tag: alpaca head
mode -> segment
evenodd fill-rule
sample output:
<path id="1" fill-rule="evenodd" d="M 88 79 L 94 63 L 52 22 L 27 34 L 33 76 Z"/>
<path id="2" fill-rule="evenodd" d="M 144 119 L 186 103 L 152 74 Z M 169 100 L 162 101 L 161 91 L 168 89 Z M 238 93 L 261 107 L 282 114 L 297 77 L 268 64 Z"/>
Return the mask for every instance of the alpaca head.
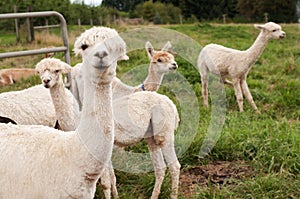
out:
<path id="1" fill-rule="evenodd" d="M 40 76 L 42 83 L 46 88 L 50 88 L 58 84 L 63 84 L 62 75 L 63 74 L 65 74 L 71 72 L 72 67 L 70 66 L 66 63 L 58 59 L 54 58 L 44 58 L 37 64 L 35 69 L 36 71 Z"/>
<path id="2" fill-rule="evenodd" d="M 82 51 L 83 60 L 83 64 L 82 69 L 84 77 L 87 78 L 96 83 L 110 83 L 116 74 L 117 61 L 121 60 L 126 54 L 126 45 L 123 39 L 118 35 L 107 39 L 102 42 L 98 42 L 95 44 L 87 48 Z"/>
<path id="3" fill-rule="evenodd" d="M 172 46 L 170 42 L 167 42 L 163 48 L 159 51 L 155 51 L 153 47 L 149 41 L 147 41 L 145 46 L 150 62 L 150 70 L 161 74 L 176 70 L 179 67 L 174 59 L 174 57 L 171 53 L 167 52 L 170 51 Z"/>
<path id="4" fill-rule="evenodd" d="M 113 29 L 106 27 L 94 27 L 87 30 L 80 35 L 76 40 L 74 44 L 74 48 L 73 51 L 74 51 L 76 55 L 81 54 L 84 60 L 86 53 L 86 49 L 90 48 L 96 44 L 101 43 L 106 40 L 110 38 L 116 37 L 120 37 L 117 31 Z M 125 42 L 119 47 L 124 47 L 124 54 L 118 58 L 120 59 L 118 60 L 128 60 L 128 56 L 126 54 L 126 47 Z"/>
<path id="5" fill-rule="evenodd" d="M 254 26 L 258 29 L 260 29 L 265 35 L 268 40 L 271 39 L 278 39 L 285 38 L 286 34 L 285 32 L 281 30 L 281 26 L 273 22 L 269 22 L 263 25 L 259 25 L 255 24 Z"/>

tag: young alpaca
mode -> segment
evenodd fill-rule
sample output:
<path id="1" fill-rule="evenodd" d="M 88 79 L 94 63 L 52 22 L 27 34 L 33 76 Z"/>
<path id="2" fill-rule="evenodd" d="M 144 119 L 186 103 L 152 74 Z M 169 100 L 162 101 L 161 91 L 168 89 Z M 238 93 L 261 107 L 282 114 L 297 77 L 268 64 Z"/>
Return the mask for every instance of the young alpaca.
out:
<path id="1" fill-rule="evenodd" d="M 165 74 L 171 71 L 175 71 L 178 67 L 173 55 L 167 51 L 171 50 L 172 46 L 170 42 L 167 42 L 163 48 L 159 51 L 155 51 L 151 43 L 147 41 L 145 46 L 150 63 L 148 71 L 148 75 L 145 80 L 143 84 L 134 87 L 126 85 L 119 79 L 115 76 L 113 83 L 113 100 L 123 96 L 131 94 L 138 91 L 157 91 L 159 88 Z"/>
<path id="2" fill-rule="evenodd" d="M 97 45 L 86 51 L 86 55 L 87 59 L 83 61 L 83 75 L 85 79 L 82 118 L 76 130 L 71 132 L 65 132 L 42 126 L 30 126 L 6 124 L 0 124 L 0 143 L 1 161 L 0 168 L 1 174 L 0 185 L 1 187 L 0 194 L 2 198 L 93 198 L 96 187 L 96 183 L 102 173 L 104 167 L 109 161 L 111 157 L 113 144 L 114 130 L 112 104 L 112 91 L 111 82 L 115 74 L 117 64 L 115 59 L 125 53 L 125 43 L 119 36 L 112 41 Z"/>
<path id="3" fill-rule="evenodd" d="M 208 73 L 210 72 L 217 75 L 220 75 L 224 83 L 228 84 L 233 85 L 239 108 L 240 112 L 243 112 L 243 94 L 254 110 L 257 110 L 257 106 L 256 106 L 248 87 L 246 80 L 247 75 L 250 70 L 252 66 L 257 60 L 262 53 L 268 42 L 272 39 L 278 39 L 283 38 L 286 36 L 285 32 L 281 30 L 281 26 L 273 22 L 269 22 L 263 25 L 254 25 L 256 28 L 261 30 L 261 31 L 253 45 L 248 49 L 243 51 L 227 48 L 223 46 L 215 44 L 210 44 L 204 47 L 200 53 L 198 59 L 198 67 L 200 72 L 202 85 L 202 94 L 205 106 L 208 106 Z M 232 80 L 232 83 L 225 78 L 229 76 Z"/>
<path id="4" fill-rule="evenodd" d="M 78 126 L 79 118 L 79 106 L 76 99 L 75 99 L 70 91 L 66 89 L 62 79 L 62 74 L 66 74 L 71 72 L 72 67 L 56 58 L 45 58 L 39 62 L 36 66 L 36 71 L 40 76 L 43 85 L 47 88 L 49 88 L 56 115 L 56 119 L 58 120 L 59 129 L 66 131 L 70 131 L 75 130 L 74 126 Z"/>
<path id="5" fill-rule="evenodd" d="M 21 79 L 25 79 L 30 77 L 34 75 L 35 75 L 35 73 L 34 69 L 26 68 L 15 68 L 13 69 L 4 69 L 0 70 L 0 86 L 13 84 L 16 82 L 20 81 Z"/>

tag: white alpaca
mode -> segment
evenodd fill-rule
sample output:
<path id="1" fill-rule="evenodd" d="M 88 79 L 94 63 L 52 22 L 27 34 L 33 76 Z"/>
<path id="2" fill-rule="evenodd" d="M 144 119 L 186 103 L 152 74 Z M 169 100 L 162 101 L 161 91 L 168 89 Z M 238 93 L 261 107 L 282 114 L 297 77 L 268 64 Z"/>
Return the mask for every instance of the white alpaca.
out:
<path id="1" fill-rule="evenodd" d="M 0 95 L 0 116 L 7 118 L 13 121 L 18 124 L 32 125 L 36 124 L 37 125 L 43 125 L 53 127 L 55 126 L 56 120 L 55 112 L 54 108 L 49 91 L 41 85 L 37 85 L 20 91 L 14 91 L 2 93 Z"/>
<path id="2" fill-rule="evenodd" d="M 209 72 L 221 76 L 223 82 L 228 84 L 233 85 L 239 108 L 242 113 L 243 109 L 243 93 L 253 109 L 257 110 L 257 106 L 256 106 L 248 87 L 246 80 L 247 75 L 250 70 L 252 66 L 257 60 L 262 53 L 268 42 L 272 39 L 278 39 L 283 38 L 287 35 L 281 30 L 281 26 L 272 22 L 269 22 L 263 25 L 253 25 L 257 28 L 261 30 L 261 31 L 253 45 L 249 49 L 242 51 L 224 47 L 220 45 L 214 44 L 210 44 L 204 47 L 200 53 L 198 59 L 198 67 L 200 72 L 202 85 L 202 94 L 205 106 L 208 106 L 208 76 Z M 225 78 L 228 77 L 232 79 L 232 83 Z"/>
<path id="3" fill-rule="evenodd" d="M 34 126 L 3 124 L 0 125 L 0 145 L 1 159 L 0 170 L 1 174 L 0 185 L 1 186 L 0 193 L 1 198 L 94 198 L 97 181 L 102 173 L 104 167 L 110 160 L 112 152 L 114 132 L 112 101 L 112 91 L 111 82 L 115 74 L 117 64 L 115 60 L 119 56 L 125 54 L 125 42 L 119 37 L 114 37 L 112 41 L 97 45 L 85 51 L 85 57 L 88 57 L 83 63 L 83 75 L 85 79 L 82 118 L 78 126 L 75 131 L 65 132 L 42 126 Z"/>
<path id="4" fill-rule="evenodd" d="M 138 91 L 157 91 L 159 88 L 165 74 L 171 71 L 175 71 L 178 67 L 173 55 L 167 51 L 171 50 L 172 45 L 168 41 L 163 48 L 159 51 L 155 51 L 151 43 L 148 40 L 145 45 L 145 46 L 150 63 L 148 71 L 148 75 L 145 80 L 143 84 L 134 87 L 126 85 L 119 79 L 115 76 L 113 83 L 113 100 L 123 96 L 131 94 Z"/>
<path id="5" fill-rule="evenodd" d="M 59 129 L 64 131 L 68 131 L 75 130 L 74 126 L 78 126 L 79 120 L 79 106 L 76 100 L 71 92 L 67 89 L 66 89 L 62 79 L 62 74 L 66 74 L 71 72 L 72 67 L 56 58 L 50 58 L 41 60 L 37 65 L 35 69 L 40 76 L 43 85 L 47 88 L 49 88 L 56 115 L 56 119 L 58 120 Z"/>
<path id="6" fill-rule="evenodd" d="M 152 198 L 158 198 L 162 182 L 164 178 L 166 165 L 164 161 L 164 157 L 171 172 L 172 180 L 172 198 L 177 198 L 180 169 L 180 165 L 177 159 L 174 147 L 174 132 L 178 125 L 179 119 L 176 107 L 170 99 L 165 96 L 152 92 L 137 92 L 135 94 L 123 97 L 113 101 L 115 125 L 115 145 L 123 147 L 134 144 L 145 138 L 149 148 L 155 171 L 156 178 L 155 187 L 153 191 Z M 112 188 L 114 197 L 118 197 L 116 186 L 116 179 L 112 167 L 106 169 L 101 177 L 101 183 L 104 189 L 105 197 L 110 198 Z M 78 41 L 84 41 L 81 48 L 83 56 L 83 60 L 85 60 L 84 51 L 91 47 L 85 45 L 86 41 L 80 37 Z M 174 64 L 170 64 L 170 67 L 174 67 Z M 87 34 L 83 33 L 84 37 Z M 65 120 L 69 119 L 67 116 Z M 59 111 L 61 109 L 55 109 Z M 137 127 L 136 124 L 140 124 Z M 59 66 L 60 62 L 57 63 Z"/>

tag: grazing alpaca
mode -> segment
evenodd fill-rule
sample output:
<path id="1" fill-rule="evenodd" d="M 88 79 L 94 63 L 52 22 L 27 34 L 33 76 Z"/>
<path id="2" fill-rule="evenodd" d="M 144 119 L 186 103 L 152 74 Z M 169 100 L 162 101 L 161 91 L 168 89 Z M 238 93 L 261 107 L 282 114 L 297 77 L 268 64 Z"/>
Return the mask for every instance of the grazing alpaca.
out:
<path id="1" fill-rule="evenodd" d="M 4 69 L 0 70 L 0 86 L 13 84 L 16 82 L 20 81 L 20 80 L 28 78 L 36 74 L 34 69 L 26 68 L 15 68 L 13 69 Z"/>
<path id="2" fill-rule="evenodd" d="M 70 91 L 66 89 L 62 79 L 62 74 L 66 74 L 71 72 L 72 67 L 56 58 L 45 58 L 39 62 L 36 66 L 36 70 L 40 77 L 43 85 L 47 88 L 49 88 L 56 115 L 56 119 L 58 120 L 59 129 L 64 131 L 68 131 L 75 130 L 74 126 L 78 126 L 79 118 L 79 106 L 76 99 L 75 99 Z M 72 109 L 74 111 L 68 111 Z M 63 116 L 66 119 L 62 119 Z"/>
<path id="3" fill-rule="evenodd" d="M 0 94 L 0 116 L 7 118 L 13 121 L 18 124 L 33 125 L 43 125 L 53 127 L 55 126 L 56 120 L 55 112 L 54 108 L 49 91 L 41 85 L 37 85 L 23 90 L 17 91 L 5 92 Z M 4 120 L 1 120 L 0 123 L 5 122 Z"/>
<path id="4" fill-rule="evenodd" d="M 257 110 L 257 106 L 256 106 L 248 87 L 246 80 L 247 75 L 250 70 L 252 66 L 257 60 L 262 53 L 268 42 L 272 39 L 278 39 L 283 38 L 287 35 L 281 30 L 281 26 L 272 22 L 269 22 L 263 25 L 254 25 L 256 28 L 261 30 L 261 31 L 253 45 L 248 49 L 243 51 L 227 48 L 223 46 L 215 44 L 210 44 L 204 47 L 200 53 L 198 59 L 198 67 L 200 72 L 202 85 L 202 94 L 205 106 L 208 106 L 208 76 L 209 72 L 214 73 L 212 74 L 220 75 L 223 81 L 228 84 L 233 85 L 239 108 L 242 113 L 243 109 L 243 94 L 254 110 Z M 229 76 L 232 80 L 232 83 L 225 78 Z"/>
<path id="5" fill-rule="evenodd" d="M 165 73 L 167 73 L 171 71 L 175 71 L 178 67 L 173 55 L 167 51 L 171 50 L 171 43 L 167 42 L 163 48 L 159 51 L 155 51 L 151 43 L 147 41 L 145 46 L 150 63 L 148 71 L 148 75 L 145 80 L 143 84 L 133 87 L 127 85 L 122 82 L 116 77 L 114 78 L 113 85 L 113 100 L 123 96 L 131 94 L 138 91 L 157 91 L 159 88 L 163 79 Z"/>
<path id="6" fill-rule="evenodd" d="M 0 183 L 1 188 L 0 193 L 1 198 L 93 198 L 96 187 L 96 183 L 102 173 L 103 169 L 110 160 L 112 152 L 114 132 L 112 101 L 112 90 L 111 83 L 114 76 L 117 64 L 116 59 L 125 53 L 125 42 L 119 37 L 115 37 L 107 42 L 97 45 L 85 51 L 85 57 L 88 58 L 82 62 L 84 66 L 82 72 L 85 79 L 82 118 L 76 130 L 71 132 L 65 132 L 42 126 L 33 126 L 5 124 L 0 124 L 0 143 L 1 161 L 4 161 L 0 165 L 1 176 Z"/>

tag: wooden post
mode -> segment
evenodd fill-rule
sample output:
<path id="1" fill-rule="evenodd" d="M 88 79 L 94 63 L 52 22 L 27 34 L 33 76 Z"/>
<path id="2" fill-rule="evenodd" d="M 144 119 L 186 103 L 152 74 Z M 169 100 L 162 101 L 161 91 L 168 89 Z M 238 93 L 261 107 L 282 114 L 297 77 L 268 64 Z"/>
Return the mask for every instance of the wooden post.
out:
<path id="1" fill-rule="evenodd" d="M 226 14 L 221 15 L 223 16 L 223 24 L 226 24 Z"/>
<path id="2" fill-rule="evenodd" d="M 17 43 L 19 44 L 20 43 L 20 39 L 19 26 L 18 20 L 16 17 L 15 22 L 16 35 Z M 15 3 L 14 8 L 14 13 L 17 13 L 17 7 Z"/>
<path id="3" fill-rule="evenodd" d="M 180 24 L 183 24 L 182 15 L 179 15 Z"/>
<path id="4" fill-rule="evenodd" d="M 45 24 L 46 28 L 47 26 L 46 30 L 47 34 L 49 34 L 48 21 L 48 19 L 46 19 Z"/>
<path id="5" fill-rule="evenodd" d="M 79 17 L 78 20 L 78 26 L 81 26 L 81 21 Z"/>

